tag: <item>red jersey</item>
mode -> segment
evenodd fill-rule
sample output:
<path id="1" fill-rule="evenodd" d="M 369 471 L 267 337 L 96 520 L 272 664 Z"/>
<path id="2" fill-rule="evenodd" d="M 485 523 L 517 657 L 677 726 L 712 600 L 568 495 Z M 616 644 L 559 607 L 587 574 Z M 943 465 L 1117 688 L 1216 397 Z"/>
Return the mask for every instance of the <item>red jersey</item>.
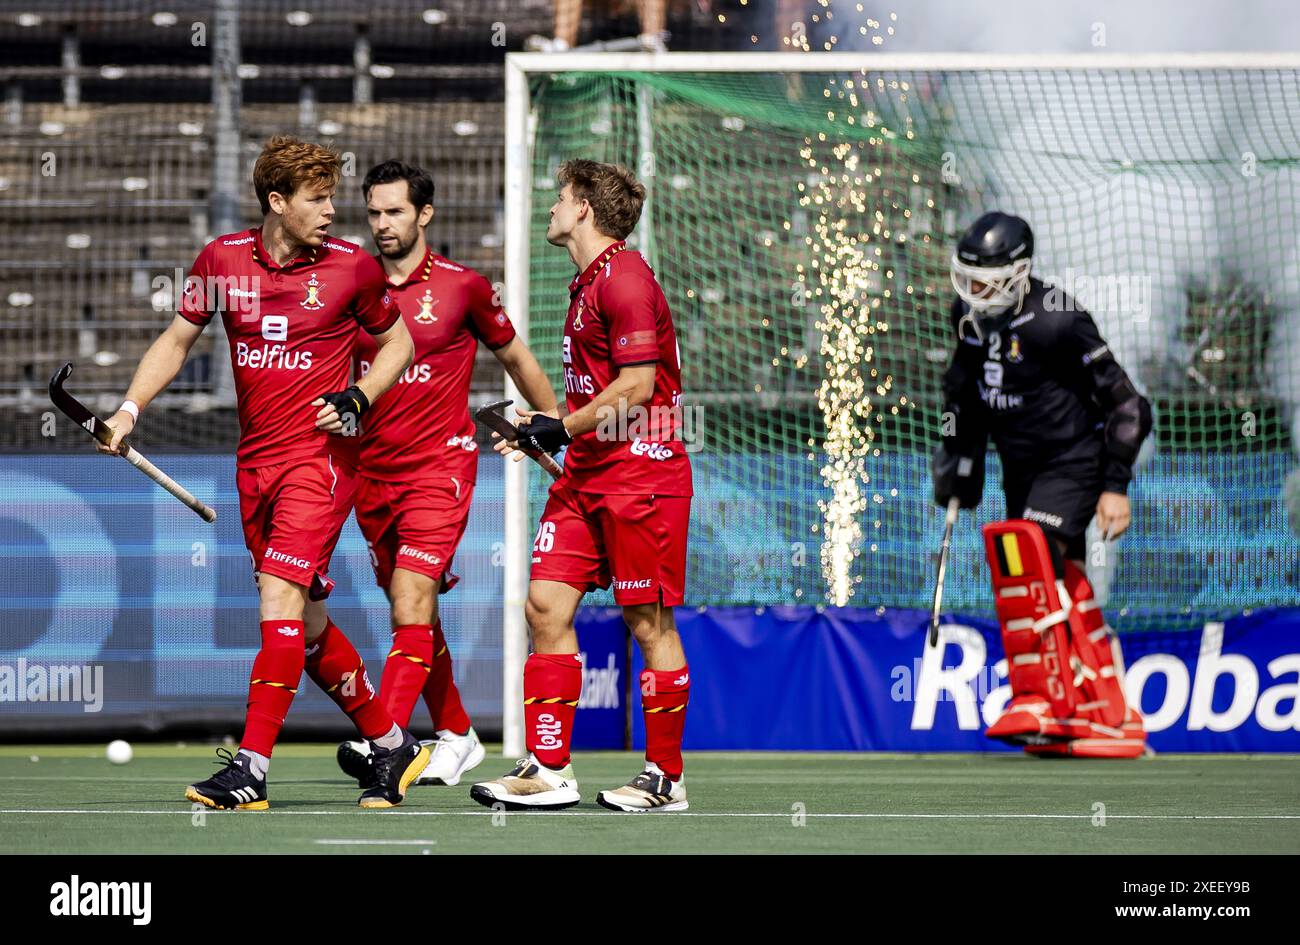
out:
<path id="1" fill-rule="evenodd" d="M 655 363 L 654 389 L 650 401 L 629 412 L 628 418 L 578 436 L 569 447 L 564 461 L 565 475 L 556 484 L 581 491 L 621 494 L 692 495 L 691 469 L 681 437 L 681 373 L 677 338 L 666 298 L 644 258 L 618 241 L 606 249 L 569 286 L 571 300 L 565 325 L 562 352 L 567 407 L 570 414 L 587 405 L 614 380 L 623 366 Z"/>
<path id="2" fill-rule="evenodd" d="M 236 463 L 242 468 L 270 465 L 303 458 L 332 455 L 356 467 L 360 437 L 325 433 L 314 426 L 319 407 L 311 402 L 324 394 L 347 388 L 357 324 L 377 335 L 390 329 L 400 315 L 388 294 L 382 268 L 358 246 L 331 237 L 317 248 L 306 249 L 283 267 L 272 262 L 262 243 L 260 227 L 214 239 L 199 253 L 187 281 L 179 315 L 202 327 L 220 310 L 229 341 L 241 432 Z"/>
<path id="3" fill-rule="evenodd" d="M 403 480 L 414 470 L 436 468 L 440 474 L 475 482 L 477 467 L 477 442 L 468 404 L 471 378 L 478 341 L 496 350 L 515 338 L 515 329 L 496 300 L 492 285 L 480 273 L 454 263 L 428 250 L 420 265 L 402 285 L 388 285 L 411 334 L 415 349 L 413 362 L 397 384 L 374 405 L 363 420 L 361 471 L 366 477 L 391 481 Z M 359 331 L 355 354 L 357 378 L 367 373 L 377 348 L 366 334 Z"/>

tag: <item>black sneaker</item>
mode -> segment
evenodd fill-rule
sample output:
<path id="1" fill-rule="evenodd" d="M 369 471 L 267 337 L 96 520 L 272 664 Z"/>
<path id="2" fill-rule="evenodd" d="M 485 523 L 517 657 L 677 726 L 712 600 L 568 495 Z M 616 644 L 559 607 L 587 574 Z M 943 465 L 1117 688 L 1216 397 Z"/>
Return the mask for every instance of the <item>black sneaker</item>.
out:
<path id="1" fill-rule="evenodd" d="M 185 793 L 187 799 L 210 808 L 240 810 L 265 810 L 269 808 L 265 779 L 259 779 L 249 770 L 250 759 L 244 755 L 232 755 L 226 748 L 217 748 L 217 754 L 221 760 L 215 763 L 225 765 L 222 769 L 209 779 L 187 787 Z"/>
<path id="2" fill-rule="evenodd" d="M 370 742 L 364 740 L 358 741 L 346 741 L 339 744 L 336 755 L 338 765 L 343 772 L 357 781 L 358 787 L 364 790 L 374 785 L 373 755 Z"/>
<path id="3" fill-rule="evenodd" d="M 429 750 L 408 732 L 405 732 L 403 746 L 392 750 L 383 749 L 371 741 L 372 754 L 373 783 L 361 796 L 358 803 L 361 808 L 389 808 L 399 805 L 404 798 L 408 786 L 417 778 L 429 761 Z"/>

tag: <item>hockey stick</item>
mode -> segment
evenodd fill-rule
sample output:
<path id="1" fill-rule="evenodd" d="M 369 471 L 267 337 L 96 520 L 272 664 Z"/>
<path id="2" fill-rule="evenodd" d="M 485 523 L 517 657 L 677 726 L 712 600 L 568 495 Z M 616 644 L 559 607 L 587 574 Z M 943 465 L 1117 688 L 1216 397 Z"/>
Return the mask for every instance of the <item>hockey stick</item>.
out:
<path id="1" fill-rule="evenodd" d="M 938 641 L 939 619 L 947 565 L 953 531 L 960 507 L 960 499 L 954 495 L 949 501 L 946 514 L 944 535 L 937 570 L 936 583 L 933 601 L 928 640 L 928 645 L 934 647 Z"/>
<path id="2" fill-rule="evenodd" d="M 513 400 L 502 400 L 480 407 L 475 413 L 475 417 L 508 442 L 517 442 L 519 435 L 516 425 L 499 412 L 512 404 Z M 559 479 L 563 473 L 563 469 L 550 454 L 520 447 L 521 451 L 537 462 L 554 478 Z"/>
<path id="3" fill-rule="evenodd" d="M 51 400 L 58 409 L 85 430 L 104 446 L 109 446 L 114 433 L 104 422 L 63 388 L 64 383 L 73 370 L 73 363 L 67 363 L 50 379 L 49 392 Z M 120 446 L 120 455 L 148 477 L 161 486 L 206 521 L 213 524 L 218 516 L 213 509 L 196 498 L 123 440 Z"/>

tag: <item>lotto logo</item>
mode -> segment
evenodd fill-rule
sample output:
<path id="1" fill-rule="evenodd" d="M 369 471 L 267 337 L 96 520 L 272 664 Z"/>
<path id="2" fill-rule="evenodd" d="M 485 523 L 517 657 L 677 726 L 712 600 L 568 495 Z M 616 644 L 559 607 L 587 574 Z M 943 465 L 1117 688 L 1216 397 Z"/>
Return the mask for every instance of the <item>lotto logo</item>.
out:
<path id="1" fill-rule="evenodd" d="M 660 444 L 645 441 L 638 437 L 633 440 L 630 446 L 631 455 L 643 456 L 656 461 L 663 461 L 669 459 L 674 455 L 671 449 Z"/>
<path id="2" fill-rule="evenodd" d="M 563 746 L 562 733 L 562 723 L 549 713 L 541 713 L 538 718 L 535 730 L 539 746 L 543 748 L 559 748 Z"/>

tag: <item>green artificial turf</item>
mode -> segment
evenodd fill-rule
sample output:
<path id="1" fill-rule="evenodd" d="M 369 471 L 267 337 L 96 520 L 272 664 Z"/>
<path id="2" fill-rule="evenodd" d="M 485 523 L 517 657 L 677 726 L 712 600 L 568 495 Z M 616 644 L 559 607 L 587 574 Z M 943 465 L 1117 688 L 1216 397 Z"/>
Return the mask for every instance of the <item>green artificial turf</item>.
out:
<path id="1" fill-rule="evenodd" d="M 893 755 L 826 753 L 690 753 L 686 768 L 691 810 L 685 814 L 618 815 L 595 805 L 596 791 L 625 783 L 640 767 L 639 756 L 616 752 L 578 753 L 573 760 L 584 799 L 580 806 L 558 813 L 496 814 L 468 798 L 469 783 L 503 774 L 511 765 L 497 750 L 458 787 L 412 787 L 403 806 L 390 811 L 362 811 L 355 806 L 359 791 L 335 767 L 332 744 L 286 744 L 277 748 L 270 774 L 270 812 L 195 811 L 182 797 L 185 786 L 216 771 L 212 746 L 143 743 L 127 766 L 109 765 L 100 746 L 0 746 L 0 853 L 546 853 L 617 852 L 631 853 L 821 852 L 1299 853 L 1300 844 L 1300 756 L 1163 756 L 1135 761 L 1044 760 L 1012 755 Z"/>

